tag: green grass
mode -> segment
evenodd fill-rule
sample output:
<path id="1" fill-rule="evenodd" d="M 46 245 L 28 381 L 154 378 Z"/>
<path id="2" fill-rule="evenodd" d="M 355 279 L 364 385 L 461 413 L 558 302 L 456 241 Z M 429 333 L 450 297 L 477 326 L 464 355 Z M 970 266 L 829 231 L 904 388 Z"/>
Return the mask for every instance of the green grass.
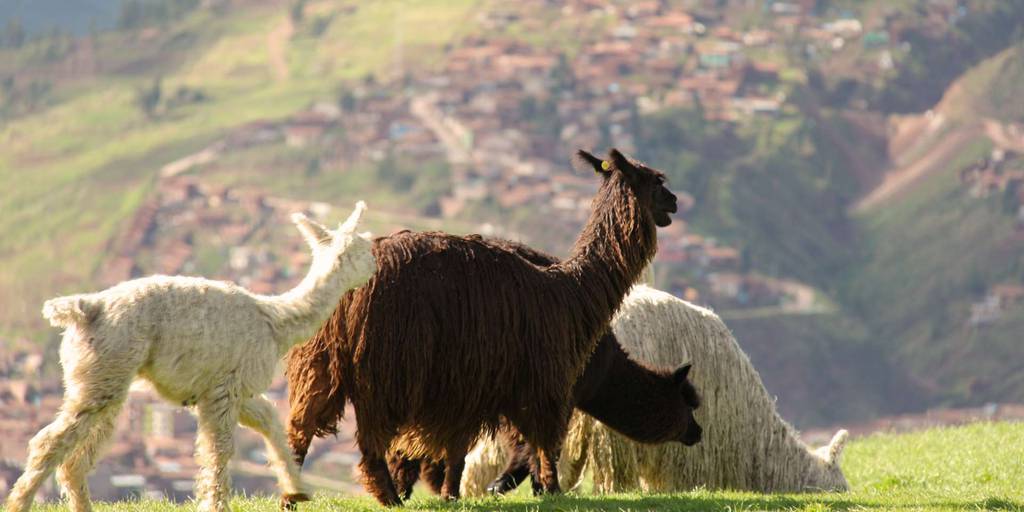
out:
<path id="1" fill-rule="evenodd" d="M 983 61 L 968 72 L 958 82 L 962 87 L 953 100 L 945 102 L 955 115 L 970 118 L 985 116 L 1008 122 L 1019 122 L 1024 119 L 1024 108 L 1019 100 L 1019 85 L 1024 77 L 1024 44 L 1018 43 L 990 58 Z"/>
<path id="2" fill-rule="evenodd" d="M 766 495 L 750 493 L 699 490 L 676 494 L 570 495 L 536 498 L 521 493 L 501 498 L 468 499 L 455 503 L 446 503 L 435 497 L 417 496 L 404 507 L 390 510 L 502 511 L 722 511 L 755 510 L 817 511 L 904 510 L 1024 510 L 1024 423 L 979 423 L 964 427 L 936 429 L 906 435 L 877 435 L 852 442 L 844 456 L 843 467 L 852 487 L 849 493 Z M 314 502 L 301 505 L 300 510 L 307 512 L 389 510 L 378 506 L 371 498 L 320 495 Z M 158 501 L 145 501 L 134 503 L 99 504 L 97 511 L 182 512 L 194 510 L 194 504 L 179 505 Z M 277 511 L 276 500 L 269 498 L 237 498 L 233 503 L 233 510 Z M 63 511 L 54 504 L 34 509 L 40 512 Z"/>

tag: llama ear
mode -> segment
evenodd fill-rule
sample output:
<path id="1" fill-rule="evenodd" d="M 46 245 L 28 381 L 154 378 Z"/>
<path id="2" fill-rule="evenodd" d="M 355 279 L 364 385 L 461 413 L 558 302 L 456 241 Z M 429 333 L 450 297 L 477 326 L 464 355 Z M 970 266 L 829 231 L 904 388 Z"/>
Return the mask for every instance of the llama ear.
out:
<path id="1" fill-rule="evenodd" d="M 338 232 L 343 233 L 351 234 L 355 232 L 367 208 L 365 201 L 358 201 L 353 211 L 350 215 L 343 223 L 339 225 Z"/>
<path id="2" fill-rule="evenodd" d="M 841 455 L 849 436 L 848 430 L 840 429 L 834 436 L 830 442 L 828 448 L 828 461 L 832 464 L 838 464 Z"/>
<path id="3" fill-rule="evenodd" d="M 611 169 L 609 161 L 603 161 L 590 153 L 582 149 L 579 149 L 576 154 L 577 158 L 590 165 L 596 173 L 607 176 L 611 174 Z"/>
<path id="4" fill-rule="evenodd" d="M 674 371 L 673 376 L 673 381 L 677 383 L 682 383 L 686 381 L 688 377 L 689 371 L 691 370 L 692 364 L 690 363 L 686 363 Z"/>
<path id="5" fill-rule="evenodd" d="M 633 164 L 625 155 L 615 148 L 609 149 L 609 159 L 619 171 L 628 177 L 633 177 L 636 171 L 635 167 Z"/>
<path id="6" fill-rule="evenodd" d="M 330 239 L 330 235 L 327 229 L 318 223 L 310 219 L 305 215 L 301 213 L 293 213 L 291 219 L 302 234 L 305 240 L 310 247 L 314 249 L 327 243 Z"/>

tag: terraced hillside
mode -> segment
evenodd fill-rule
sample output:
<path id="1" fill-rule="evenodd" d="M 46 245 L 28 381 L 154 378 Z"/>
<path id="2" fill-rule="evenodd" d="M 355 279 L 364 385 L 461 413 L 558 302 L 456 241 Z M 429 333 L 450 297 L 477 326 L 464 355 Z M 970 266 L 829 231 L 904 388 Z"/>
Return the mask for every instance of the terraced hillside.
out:
<path id="1" fill-rule="evenodd" d="M 740 1 L 723 10 L 708 2 L 666 2 L 663 6 L 519 5 L 486 1 L 245 0 L 235 2 L 168 0 L 165 16 L 141 15 L 117 30 L 30 39 L 19 45 L 0 44 L 0 339 L 56 342 L 37 312 L 43 298 L 93 288 L 142 272 L 200 272 L 241 279 L 301 265 L 284 254 L 228 246 L 266 241 L 283 206 L 370 200 L 372 225 L 379 233 L 402 227 L 477 231 L 521 238 L 558 254 L 570 244 L 594 184 L 557 157 L 570 145 L 623 144 L 669 173 L 688 209 L 667 234 L 656 273 L 659 286 L 716 306 L 738 334 L 788 418 L 803 425 L 848 421 L 937 405 L 1024 400 L 1024 378 L 1016 368 L 1023 317 L 1020 190 L 1014 179 L 1024 153 L 1019 85 L 1024 75 L 1024 49 L 1012 42 L 1019 4 L 980 0 L 965 9 L 925 2 L 824 2 L 802 18 Z M 865 23 L 860 33 L 828 32 L 853 16 Z M 641 27 L 657 42 L 630 54 Z M 381 140 L 403 140 L 411 154 L 394 154 Z M 516 71 L 491 77 L 478 66 Z M 797 25 L 800 36 L 776 37 Z M 459 110 L 474 110 L 471 125 Z"/>
<path id="2" fill-rule="evenodd" d="M 897 163 L 890 174 L 900 177 L 883 184 L 859 203 L 855 217 L 863 229 L 866 261 L 849 275 L 844 295 L 852 309 L 872 327 L 876 344 L 929 387 L 951 402 L 1019 400 L 1024 394 L 1024 376 L 1000 362 L 1020 357 L 1022 351 L 1018 335 L 1024 327 L 1024 309 L 1011 292 L 1024 281 L 1024 232 L 1014 175 L 1024 175 L 1024 161 L 1019 156 L 1024 148 L 1020 128 L 1024 115 L 1017 102 L 1005 100 L 1024 75 L 1024 46 L 1017 45 L 978 65 L 955 83 L 925 121 L 928 125 L 913 143 L 894 154 Z M 984 315 L 985 301 L 997 300 L 991 316 Z M 1005 160 L 993 163 L 993 151 Z"/>
<path id="3" fill-rule="evenodd" d="M 402 33 L 404 60 L 408 66 L 429 66 L 439 61 L 442 46 L 472 29 L 474 1 L 421 2 L 412 7 L 393 0 L 355 8 L 351 2 L 314 2 L 307 6 L 304 18 L 295 22 L 295 37 L 280 38 L 280 27 L 294 24 L 286 6 L 276 2 L 247 2 L 230 7 L 199 8 L 167 26 L 105 33 L 57 48 L 59 55 L 50 55 L 49 40 L 36 41 L 18 50 L 0 50 L 0 76 L 18 76 L 12 87 L 26 90 L 36 83 L 48 90 L 28 112 L 17 112 L 0 123 L 0 189 L 4 189 L 0 213 L 0 331 L 9 335 L 38 333 L 41 324 L 36 306 L 49 295 L 94 287 L 110 243 L 153 191 L 160 168 L 221 138 L 233 128 L 256 120 L 279 119 L 333 93 L 341 81 L 391 73 L 393 47 L 381 43 L 380 26 Z M 164 99 L 149 112 L 139 104 L 157 83 Z M 315 198 L 327 198 L 313 187 L 305 191 Z"/>

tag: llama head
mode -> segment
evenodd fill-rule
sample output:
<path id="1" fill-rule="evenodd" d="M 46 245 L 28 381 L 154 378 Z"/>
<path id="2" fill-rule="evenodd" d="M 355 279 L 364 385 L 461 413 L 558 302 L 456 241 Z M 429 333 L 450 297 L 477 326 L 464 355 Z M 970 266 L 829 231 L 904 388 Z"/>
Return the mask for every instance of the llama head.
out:
<path id="1" fill-rule="evenodd" d="M 849 490 L 849 486 L 840 466 L 841 455 L 849 436 L 848 431 L 844 429 L 836 432 L 829 444 L 812 451 L 812 455 L 816 459 L 816 463 L 808 466 L 807 473 L 804 477 L 805 486 L 806 490 L 833 491 L 844 492 Z"/>
<path id="2" fill-rule="evenodd" d="M 644 408 L 648 411 L 633 418 L 640 421 L 640 425 L 609 425 L 633 440 L 649 444 L 657 444 L 669 442 L 678 442 L 690 447 L 701 441 L 703 432 L 694 415 L 694 411 L 700 407 L 700 400 L 698 392 L 689 380 L 689 375 L 692 365 L 687 363 L 674 370 L 655 371 L 659 375 L 652 384 L 656 387 L 646 394 L 649 400 Z"/>
<path id="3" fill-rule="evenodd" d="M 628 186 L 636 197 L 638 205 L 650 215 L 657 227 L 665 227 L 672 223 L 670 214 L 677 212 L 677 197 L 665 187 L 665 175 L 661 172 L 629 158 L 613 147 L 609 152 L 608 157 L 603 160 L 581 149 L 577 153 L 578 158 L 591 165 L 596 172 L 603 177 L 606 183 L 620 180 Z"/>
<path id="4" fill-rule="evenodd" d="M 358 232 L 359 225 L 366 210 L 366 204 L 359 200 L 350 216 L 337 229 L 331 230 L 301 213 L 292 213 L 292 220 L 313 252 L 314 267 L 318 267 L 326 271 L 343 264 L 355 281 L 365 281 L 377 270 L 372 254 L 372 235 L 368 232 Z"/>
<path id="5" fill-rule="evenodd" d="M 697 422 L 694 416 L 694 411 L 700 407 L 700 399 L 697 391 L 688 378 L 692 364 L 686 363 L 672 373 L 672 383 L 675 389 L 669 394 L 675 398 L 673 406 L 668 409 L 670 415 L 674 415 L 672 424 L 676 426 L 672 440 L 680 442 L 687 446 L 693 446 L 701 441 L 703 429 Z"/>

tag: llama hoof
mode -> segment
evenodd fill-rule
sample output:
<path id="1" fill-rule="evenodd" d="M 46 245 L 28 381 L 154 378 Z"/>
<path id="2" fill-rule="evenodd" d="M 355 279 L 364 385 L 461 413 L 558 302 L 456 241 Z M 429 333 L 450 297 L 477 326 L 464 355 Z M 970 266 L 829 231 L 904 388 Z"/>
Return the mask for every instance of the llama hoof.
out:
<path id="1" fill-rule="evenodd" d="M 487 486 L 486 490 L 489 494 L 498 495 L 504 494 L 515 489 L 514 481 L 510 476 L 506 475 L 493 481 Z"/>
<path id="2" fill-rule="evenodd" d="M 395 496 L 396 497 L 379 498 L 378 500 L 383 506 L 388 507 L 396 507 L 401 506 L 402 502 L 399 497 Z"/>
<path id="3" fill-rule="evenodd" d="M 305 502 L 310 501 L 310 497 L 304 493 L 295 493 L 291 494 L 286 494 L 281 496 L 281 510 L 296 510 L 298 502 Z"/>
<path id="4" fill-rule="evenodd" d="M 543 489 L 543 494 L 548 495 L 553 495 L 562 494 L 562 490 L 556 480 L 552 485 L 545 486 L 544 491 Z"/>
<path id="5" fill-rule="evenodd" d="M 547 487 L 535 485 L 532 489 L 533 495 L 538 497 L 540 496 L 561 494 L 562 492 L 559 486 Z"/>

